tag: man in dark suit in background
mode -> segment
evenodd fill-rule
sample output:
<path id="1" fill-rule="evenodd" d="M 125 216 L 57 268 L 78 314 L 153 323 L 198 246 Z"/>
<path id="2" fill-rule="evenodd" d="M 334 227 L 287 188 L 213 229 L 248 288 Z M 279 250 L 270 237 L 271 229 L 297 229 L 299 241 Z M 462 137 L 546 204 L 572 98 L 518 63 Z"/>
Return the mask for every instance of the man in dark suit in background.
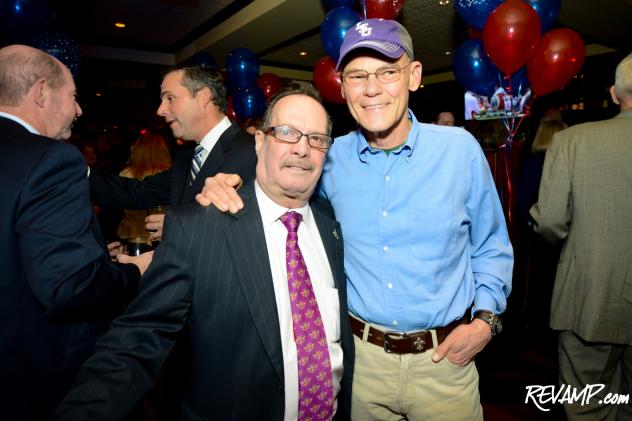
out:
<path id="1" fill-rule="evenodd" d="M 331 419 L 337 406 L 337 416 L 348 419 L 353 365 L 353 341 L 347 317 L 346 291 L 341 228 L 319 204 L 307 204 L 322 171 L 327 150 L 331 144 L 331 123 L 311 84 L 296 82 L 279 93 L 264 116 L 263 130 L 256 133 L 257 164 L 255 181 L 243 187 L 245 208 L 234 216 L 194 204 L 174 209 L 166 220 L 164 239 L 144 280 L 146 286 L 123 316 L 114 321 L 110 333 L 99 343 L 97 353 L 85 364 L 74 388 L 66 397 L 57 412 L 57 419 L 115 420 L 123 418 L 149 388 L 181 330 L 188 326 L 193 355 L 191 372 L 182 409 L 183 420 L 280 420 L 305 419 L 309 413 L 314 420 Z M 300 330 L 307 325 L 309 331 L 306 338 Z M 315 402 L 320 406 L 311 412 Z"/>
<path id="2" fill-rule="evenodd" d="M 201 191 L 206 177 L 214 175 L 218 172 L 236 172 L 247 180 L 254 176 L 253 170 L 256 160 L 253 137 L 231 122 L 225 114 L 227 103 L 225 85 L 220 74 L 204 66 L 192 66 L 176 69 L 166 74 L 161 85 L 161 104 L 156 112 L 171 126 L 174 137 L 196 142 L 196 148 L 178 153 L 171 169 L 141 180 L 110 175 L 92 171 L 90 177 L 90 186 L 93 197 L 97 202 L 112 207 L 132 209 L 147 209 L 166 204 L 173 206 L 193 202 L 195 195 Z M 155 214 L 147 217 L 147 228 L 155 232 L 154 239 L 161 238 L 164 215 Z"/>
<path id="3" fill-rule="evenodd" d="M 26 46 L 14 45 L 0 49 L 0 210 L 0 420 L 46 420 L 73 381 L 80 366 L 93 351 L 96 341 L 108 328 L 109 322 L 136 293 L 139 279 L 149 263 L 151 253 L 136 258 L 124 257 L 129 264 L 112 263 L 92 211 L 85 163 L 77 148 L 59 141 L 69 139 L 74 119 L 82 114 L 75 98 L 76 90 L 71 74 L 64 65 L 46 53 Z"/>

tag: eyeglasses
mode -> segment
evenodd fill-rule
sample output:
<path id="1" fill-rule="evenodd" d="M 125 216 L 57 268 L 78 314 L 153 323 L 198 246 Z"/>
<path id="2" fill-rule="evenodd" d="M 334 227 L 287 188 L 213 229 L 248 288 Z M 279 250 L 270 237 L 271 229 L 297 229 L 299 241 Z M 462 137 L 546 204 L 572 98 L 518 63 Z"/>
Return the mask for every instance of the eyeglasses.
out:
<path id="1" fill-rule="evenodd" d="M 271 127 L 264 131 L 265 134 L 272 134 L 274 138 L 282 142 L 294 144 L 299 142 L 304 135 L 307 139 L 310 147 L 325 150 L 329 149 L 333 141 L 332 137 L 327 135 L 314 133 L 312 134 L 305 134 L 293 128 L 286 126 L 280 126 L 276 127 Z"/>
<path id="2" fill-rule="evenodd" d="M 374 72 L 370 73 L 364 70 L 354 70 L 347 72 L 343 72 L 341 75 L 343 82 L 350 86 L 363 86 L 368 80 L 370 75 L 374 75 L 379 82 L 383 84 L 393 83 L 399 80 L 404 69 L 408 67 L 413 62 L 409 62 L 406 66 L 391 65 L 385 66 L 378 69 Z"/>

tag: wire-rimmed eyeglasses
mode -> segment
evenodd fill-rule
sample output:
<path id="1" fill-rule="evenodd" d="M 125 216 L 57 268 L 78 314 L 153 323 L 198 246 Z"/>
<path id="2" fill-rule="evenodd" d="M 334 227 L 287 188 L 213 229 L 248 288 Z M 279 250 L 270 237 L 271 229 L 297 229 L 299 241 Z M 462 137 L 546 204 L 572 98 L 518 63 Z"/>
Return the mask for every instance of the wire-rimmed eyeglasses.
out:
<path id="1" fill-rule="evenodd" d="M 393 83 L 399 80 L 404 69 L 408 67 L 412 62 L 412 61 L 404 66 L 395 65 L 395 64 L 382 67 L 373 72 L 368 72 L 365 70 L 352 70 L 347 72 L 343 72 L 341 75 L 343 82 L 350 86 L 360 86 L 365 84 L 368 80 L 370 75 L 374 75 L 379 82 L 383 84 Z"/>
<path id="2" fill-rule="evenodd" d="M 326 150 L 330 148 L 333 141 L 332 137 L 328 135 L 316 133 L 307 134 L 303 133 L 298 130 L 288 126 L 275 126 L 262 131 L 266 134 L 271 134 L 276 139 L 282 142 L 294 144 L 299 142 L 302 137 L 306 137 L 310 146 L 317 149 Z"/>

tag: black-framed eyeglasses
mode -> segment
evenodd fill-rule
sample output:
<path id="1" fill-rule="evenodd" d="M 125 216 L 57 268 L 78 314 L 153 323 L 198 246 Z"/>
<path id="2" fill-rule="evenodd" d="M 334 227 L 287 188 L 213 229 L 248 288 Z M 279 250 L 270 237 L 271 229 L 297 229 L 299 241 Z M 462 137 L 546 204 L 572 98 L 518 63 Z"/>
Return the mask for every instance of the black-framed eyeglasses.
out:
<path id="1" fill-rule="evenodd" d="M 334 138 L 328 135 L 316 133 L 308 134 L 303 133 L 298 130 L 288 126 L 275 126 L 262 131 L 266 134 L 272 134 L 273 137 L 279 141 L 293 144 L 298 143 L 303 136 L 307 137 L 309 146 L 317 149 L 326 150 L 330 148 Z"/>
<path id="2" fill-rule="evenodd" d="M 350 86 L 363 86 L 368 80 L 370 75 L 374 75 L 379 82 L 383 84 L 394 83 L 400 79 L 403 71 L 406 68 L 412 63 L 412 61 L 404 66 L 394 65 L 395 64 L 382 67 L 373 72 L 368 72 L 365 70 L 354 70 L 342 73 L 341 75 L 343 82 Z"/>

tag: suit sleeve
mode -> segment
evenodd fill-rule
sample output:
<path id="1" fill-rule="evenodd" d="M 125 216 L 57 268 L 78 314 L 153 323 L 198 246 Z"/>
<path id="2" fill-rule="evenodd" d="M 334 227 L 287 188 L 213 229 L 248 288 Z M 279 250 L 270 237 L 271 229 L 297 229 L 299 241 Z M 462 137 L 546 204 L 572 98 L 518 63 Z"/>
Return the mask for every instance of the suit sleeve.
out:
<path id="1" fill-rule="evenodd" d="M 116 208 L 133 209 L 147 209 L 162 205 L 169 204 L 170 200 L 171 182 L 171 170 L 167 170 L 141 180 L 113 175 L 91 170 L 89 180 L 91 193 L 94 200 L 103 205 Z"/>
<path id="2" fill-rule="evenodd" d="M 556 134 L 550 148 L 546 154 L 538 198 L 538 202 L 531 208 L 530 212 L 535 222 L 534 229 L 550 242 L 556 242 L 566 238 L 569 232 L 572 215 L 572 201 L 570 168 L 567 142 L 564 141 L 564 132 Z"/>
<path id="3" fill-rule="evenodd" d="M 54 420 L 112 420 L 123 419 L 149 391 L 165 360 L 172 349 L 183 328 L 187 325 L 191 307 L 191 289 L 192 271 L 182 262 L 187 262 L 187 255 L 192 252 L 186 240 L 190 235 L 172 210 L 165 222 L 165 236 L 162 244 L 156 251 L 152 263 L 143 278 L 143 287 L 137 298 L 130 304 L 124 314 L 112 322 L 111 329 L 97 344 L 95 353 L 83 366 L 73 387 L 57 409 Z"/>
<path id="4" fill-rule="evenodd" d="M 123 265 L 111 262 L 103 245 L 95 239 L 92 209 L 90 205 L 85 163 L 76 148 L 62 143 L 53 146 L 47 150 L 24 181 L 16 211 L 16 231 L 18 238 L 18 246 L 30 290 L 42 306 L 47 317 L 72 318 L 76 316 L 84 320 L 92 313 L 101 315 L 103 310 L 119 310 L 137 291 L 140 273 L 135 265 Z"/>

